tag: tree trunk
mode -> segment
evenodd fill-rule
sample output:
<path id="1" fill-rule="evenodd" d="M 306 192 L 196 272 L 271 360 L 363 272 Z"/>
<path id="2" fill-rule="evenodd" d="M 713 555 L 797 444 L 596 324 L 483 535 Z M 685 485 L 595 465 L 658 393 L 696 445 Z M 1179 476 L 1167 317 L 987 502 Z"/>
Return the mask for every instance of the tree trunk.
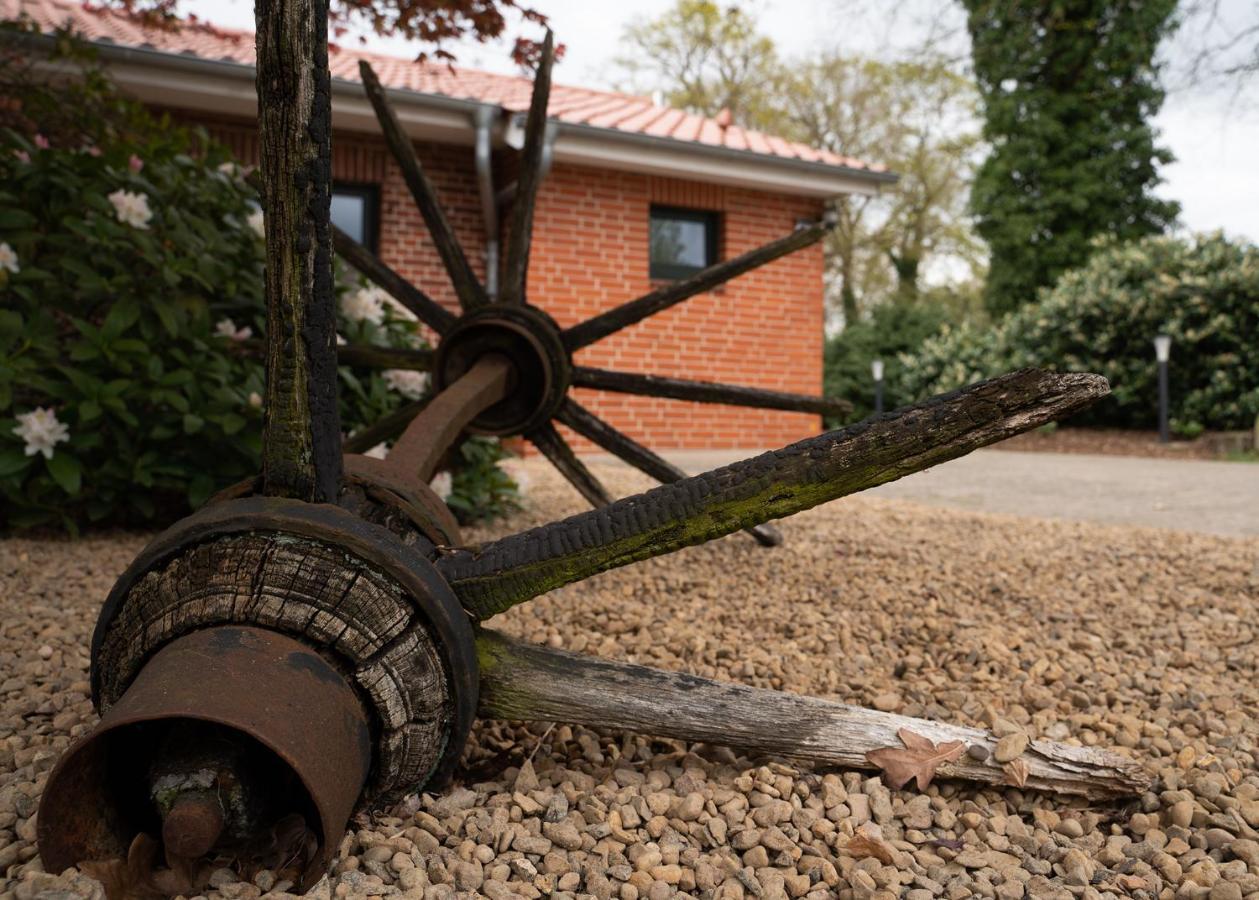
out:
<path id="1" fill-rule="evenodd" d="M 257 83 L 267 258 L 265 289 L 267 304 L 266 408 L 263 438 L 263 492 L 314 502 L 334 501 L 338 495 L 341 465 L 340 429 L 337 402 L 335 321 L 331 257 L 330 208 L 331 172 L 331 117 L 326 0 L 256 0 Z"/>

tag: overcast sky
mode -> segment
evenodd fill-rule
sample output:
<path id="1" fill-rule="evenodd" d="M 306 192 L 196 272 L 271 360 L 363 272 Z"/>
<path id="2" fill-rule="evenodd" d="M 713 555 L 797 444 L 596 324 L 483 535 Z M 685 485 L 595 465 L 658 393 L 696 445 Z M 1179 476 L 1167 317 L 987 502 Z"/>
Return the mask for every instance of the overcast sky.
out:
<path id="1" fill-rule="evenodd" d="M 1155 124 L 1177 161 L 1163 169 L 1166 183 L 1159 191 L 1181 203 L 1183 226 L 1196 232 L 1218 229 L 1259 242 L 1259 102 L 1252 94 L 1259 89 L 1258 79 L 1250 96 L 1239 96 L 1234 89 L 1173 88 Z M 786 57 L 833 45 L 853 52 L 880 53 L 899 43 L 922 41 L 928 32 L 927 20 L 932 11 L 957 9 L 941 0 L 907 0 L 894 5 L 900 18 L 889 22 L 885 5 L 871 0 L 761 0 L 747 5 L 759 10 L 759 22 Z M 532 0 L 531 5 L 548 15 L 558 41 L 567 45 L 567 55 L 555 70 L 559 82 L 597 87 L 615 87 L 625 74 L 610 63 L 619 54 L 622 29 L 631 20 L 656 16 L 673 5 L 673 0 Z M 221 26 L 253 29 L 253 0 L 186 0 L 182 8 Z M 452 46 L 461 65 L 508 73 L 516 72 L 505 45 Z M 1215 27 L 1225 30 L 1252 15 L 1252 0 L 1222 0 L 1223 22 Z M 402 42 L 371 37 L 366 46 L 387 53 L 414 55 L 419 48 Z M 964 38 L 955 29 L 960 20 L 944 17 L 942 32 L 952 51 L 964 52 Z M 1183 62 L 1194 34 L 1184 34 L 1164 51 L 1173 64 Z"/>

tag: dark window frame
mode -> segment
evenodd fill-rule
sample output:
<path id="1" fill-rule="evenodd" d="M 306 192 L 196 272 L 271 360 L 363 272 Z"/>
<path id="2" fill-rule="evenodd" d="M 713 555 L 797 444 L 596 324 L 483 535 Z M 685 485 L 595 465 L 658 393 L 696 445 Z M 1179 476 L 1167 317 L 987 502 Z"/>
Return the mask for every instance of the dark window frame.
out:
<path id="1" fill-rule="evenodd" d="M 363 245 L 373 253 L 379 253 L 380 211 L 380 185 L 373 183 L 365 183 L 334 181 L 332 185 L 332 193 L 358 197 L 364 200 Z"/>
<path id="2" fill-rule="evenodd" d="M 651 204 L 649 211 L 649 277 L 653 280 L 670 281 L 684 279 L 718 262 L 722 217 L 720 211 L 682 207 L 660 204 Z M 705 229 L 705 265 L 695 266 L 658 262 L 651 258 L 650 235 L 651 222 L 659 216 L 671 219 L 702 224 Z"/>

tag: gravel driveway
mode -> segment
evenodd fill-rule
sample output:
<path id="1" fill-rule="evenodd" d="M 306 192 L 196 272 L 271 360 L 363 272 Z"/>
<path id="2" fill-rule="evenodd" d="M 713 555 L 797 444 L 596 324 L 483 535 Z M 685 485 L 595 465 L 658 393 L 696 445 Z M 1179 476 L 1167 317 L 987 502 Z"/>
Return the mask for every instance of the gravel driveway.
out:
<path id="1" fill-rule="evenodd" d="M 1140 760 L 1158 777 L 1153 791 L 1124 804 L 1093 806 L 1044 795 L 938 781 L 925 792 L 889 790 L 863 772 L 815 772 L 778 760 L 748 759 L 733 750 L 539 724 L 480 722 L 470 741 L 462 783 L 442 796 L 417 798 L 387 816 L 360 819 L 346 840 L 334 875 L 316 888 L 315 897 L 594 896 L 599 898 L 742 897 L 1038 897 L 1259 898 L 1259 680 L 1259 540 L 1224 538 L 929 508 L 902 501 L 856 498 L 811 511 L 785 523 L 786 547 L 765 551 L 743 535 L 600 576 L 515 609 L 498 620 L 505 630 L 538 642 L 705 675 L 1039 737 L 1111 746 Z M 144 537 L 116 535 L 73 542 L 0 541 L 0 877 L 0 898 L 91 894 L 97 884 L 77 873 L 43 875 L 32 844 L 38 791 L 58 753 L 94 721 L 86 696 L 87 643 L 97 607 Z M 517 530 L 582 508 L 572 490 L 533 464 L 527 510 L 494 531 Z M 283 873 L 218 870 L 207 892 L 228 897 L 284 896 Z M 617 466 L 598 469 L 622 493 L 646 483 Z"/>

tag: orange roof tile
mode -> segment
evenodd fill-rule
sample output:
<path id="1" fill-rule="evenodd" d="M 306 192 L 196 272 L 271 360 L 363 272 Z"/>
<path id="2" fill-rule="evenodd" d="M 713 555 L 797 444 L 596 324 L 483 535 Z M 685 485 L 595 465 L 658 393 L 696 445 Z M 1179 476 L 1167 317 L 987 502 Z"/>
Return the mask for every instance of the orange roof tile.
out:
<path id="1" fill-rule="evenodd" d="M 646 98 L 622 93 L 556 84 L 552 89 L 548 114 L 562 122 L 699 144 L 876 173 L 887 172 L 884 167 L 732 125 L 723 129 L 716 120 L 681 110 L 656 106 Z M 254 44 L 252 33 L 189 23 L 171 31 L 145 27 L 121 12 L 106 10 L 70 0 L 0 0 L 0 18 L 11 19 L 26 14 L 44 31 L 67 25 L 92 41 L 253 66 Z M 512 112 L 527 111 L 531 94 L 531 80 L 517 76 L 508 76 L 432 62 L 421 62 L 333 45 L 328 56 L 333 78 L 358 82 L 358 60 L 367 59 L 388 88 L 498 105 Z"/>

